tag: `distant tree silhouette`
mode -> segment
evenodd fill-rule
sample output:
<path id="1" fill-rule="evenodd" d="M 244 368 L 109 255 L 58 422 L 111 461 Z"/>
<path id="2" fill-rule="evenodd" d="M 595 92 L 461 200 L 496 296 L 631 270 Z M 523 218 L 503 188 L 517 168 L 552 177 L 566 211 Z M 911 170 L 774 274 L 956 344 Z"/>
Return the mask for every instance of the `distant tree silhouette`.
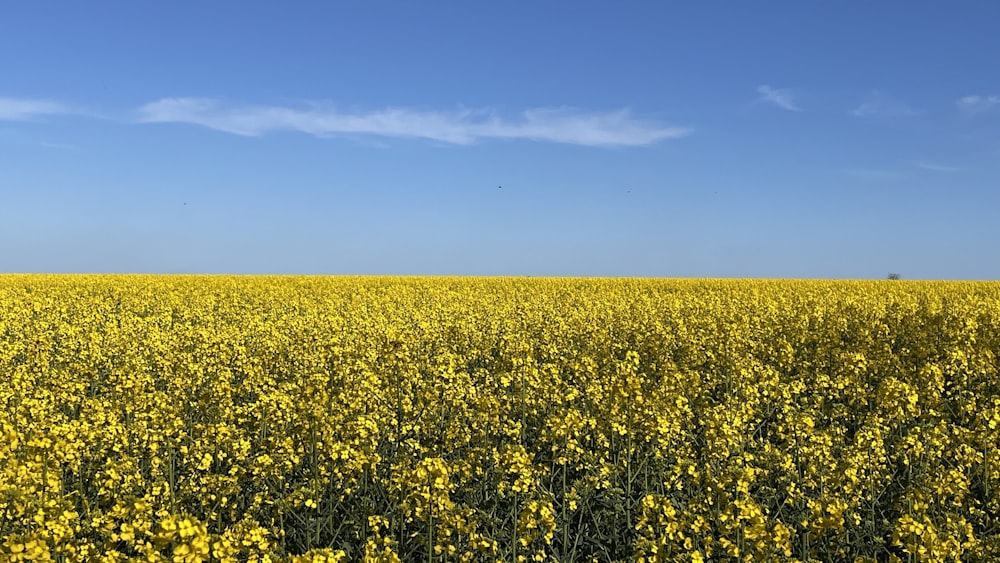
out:
<path id="1" fill-rule="evenodd" d="M 887 279 L 890 280 L 899 280 L 901 279 L 900 274 L 896 273 L 889 273 Z"/>

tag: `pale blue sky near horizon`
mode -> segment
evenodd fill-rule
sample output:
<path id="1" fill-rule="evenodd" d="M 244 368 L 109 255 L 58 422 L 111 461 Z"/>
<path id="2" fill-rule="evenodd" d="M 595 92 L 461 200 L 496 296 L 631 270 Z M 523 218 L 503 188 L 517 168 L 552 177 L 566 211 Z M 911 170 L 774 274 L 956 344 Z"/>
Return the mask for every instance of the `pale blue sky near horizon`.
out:
<path id="1" fill-rule="evenodd" d="M 1000 3 L 990 2 L 571 2 L 248 2 L 94 3 L 43 1 L 0 5 L 0 272 L 91 272 L 845 278 L 1000 279 L 1000 76 L 998 72 Z"/>

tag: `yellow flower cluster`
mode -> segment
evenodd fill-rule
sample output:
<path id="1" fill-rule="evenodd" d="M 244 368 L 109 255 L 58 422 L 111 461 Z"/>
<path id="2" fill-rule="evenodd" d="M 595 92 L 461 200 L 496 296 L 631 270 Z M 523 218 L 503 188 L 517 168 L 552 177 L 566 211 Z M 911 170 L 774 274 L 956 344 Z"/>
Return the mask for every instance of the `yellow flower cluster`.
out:
<path id="1" fill-rule="evenodd" d="M 1000 284 L 985 282 L 838 282 L 812 281 L 468 278 L 0 275 L 0 561 L 307 562 L 362 561 L 988 561 L 1000 558 Z"/>

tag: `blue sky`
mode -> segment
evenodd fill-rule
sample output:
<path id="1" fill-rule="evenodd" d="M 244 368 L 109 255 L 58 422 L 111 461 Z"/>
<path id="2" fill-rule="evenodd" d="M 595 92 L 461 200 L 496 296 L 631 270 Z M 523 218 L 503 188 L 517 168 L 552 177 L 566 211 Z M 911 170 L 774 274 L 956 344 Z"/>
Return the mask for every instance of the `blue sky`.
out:
<path id="1" fill-rule="evenodd" d="M 1000 279 L 1000 77 L 994 69 L 1000 46 L 994 27 L 1000 15 L 997 2 L 457 2 L 35 2 L 0 6 L 0 272 L 147 272 L 853 278 Z"/>

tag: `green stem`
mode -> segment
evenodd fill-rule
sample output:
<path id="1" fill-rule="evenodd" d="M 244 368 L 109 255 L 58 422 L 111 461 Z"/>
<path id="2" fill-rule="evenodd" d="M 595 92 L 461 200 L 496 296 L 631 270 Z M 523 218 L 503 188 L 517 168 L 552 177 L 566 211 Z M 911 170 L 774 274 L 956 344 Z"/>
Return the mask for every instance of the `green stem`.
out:
<path id="1" fill-rule="evenodd" d="M 562 479 L 562 493 L 563 497 L 562 508 L 562 517 L 561 522 L 563 529 L 563 541 L 562 552 L 564 556 L 569 547 L 569 543 L 568 539 L 569 529 L 567 518 L 567 484 L 568 460 L 563 466 Z M 565 444 L 564 446 L 564 456 L 565 454 Z"/>

